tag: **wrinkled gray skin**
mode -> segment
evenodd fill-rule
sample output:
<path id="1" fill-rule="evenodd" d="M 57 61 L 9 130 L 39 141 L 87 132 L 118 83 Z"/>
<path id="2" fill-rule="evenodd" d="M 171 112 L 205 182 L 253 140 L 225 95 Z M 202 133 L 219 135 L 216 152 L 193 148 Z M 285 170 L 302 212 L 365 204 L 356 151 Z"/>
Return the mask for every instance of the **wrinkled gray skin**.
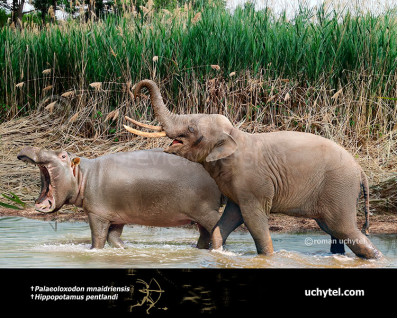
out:
<path id="1" fill-rule="evenodd" d="M 366 176 L 361 168 L 347 151 L 332 141 L 313 134 L 287 131 L 257 134 L 249 134 L 236 129 L 227 118 L 217 114 L 207 115 L 203 114 L 185 115 L 172 114 L 164 105 L 159 89 L 153 81 L 145 80 L 135 85 L 135 97 L 144 86 L 149 90 L 156 117 L 169 138 L 174 140 L 165 152 L 179 155 L 195 162 L 201 163 L 215 180 L 221 192 L 231 200 L 212 234 L 213 247 L 218 248 L 223 244 L 230 233 L 239 225 L 244 222 L 253 238 L 259 254 L 272 254 L 273 247 L 268 225 L 268 217 L 270 213 L 278 213 L 315 219 L 320 227 L 334 239 L 343 240 L 357 256 L 365 258 L 379 258 L 381 254 L 364 234 L 358 230 L 356 222 L 356 203 L 362 187 L 365 196 L 366 204 L 365 210 L 366 220 L 364 231 L 368 230 L 368 213 L 369 209 L 368 184 Z M 343 253 L 345 248 L 340 240 L 331 247 L 332 252 Z"/>
<path id="2" fill-rule="evenodd" d="M 106 242 L 115 247 L 124 247 L 120 238 L 124 224 L 134 224 L 164 227 L 179 226 L 193 222 L 197 222 L 200 232 L 200 237 L 197 244 L 197 248 L 209 248 L 211 233 L 220 217 L 218 211 L 221 204 L 221 194 L 215 182 L 200 165 L 174 155 L 164 153 L 161 149 L 111 154 L 92 159 L 80 158 L 80 163 L 75 166 L 76 158 L 64 151 L 57 152 L 33 147 L 25 147 L 18 155 L 18 159 L 35 164 L 40 168 L 42 185 L 41 193 L 35 204 L 35 208 L 39 211 L 48 213 L 57 211 L 65 204 L 71 204 L 83 208 L 88 215 L 92 238 L 92 248 L 103 248 Z"/>

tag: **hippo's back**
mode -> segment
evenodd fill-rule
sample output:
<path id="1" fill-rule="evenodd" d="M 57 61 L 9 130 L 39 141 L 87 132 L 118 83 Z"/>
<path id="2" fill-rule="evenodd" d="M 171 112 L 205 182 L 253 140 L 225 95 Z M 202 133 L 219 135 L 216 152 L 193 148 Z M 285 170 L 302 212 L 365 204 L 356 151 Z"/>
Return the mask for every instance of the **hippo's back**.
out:
<path id="1" fill-rule="evenodd" d="M 159 226 L 176 224 L 177 220 L 186 218 L 187 214 L 199 214 L 209 210 L 217 210 L 220 205 L 221 194 L 215 182 L 200 164 L 195 163 L 178 156 L 165 153 L 160 149 L 118 153 L 102 156 L 90 161 L 92 172 L 87 183 L 90 189 L 92 201 L 103 206 L 103 213 L 112 211 L 127 223 L 133 223 L 147 225 Z"/>
<path id="2" fill-rule="evenodd" d="M 188 160 L 182 157 L 163 152 L 162 149 L 153 149 L 151 150 L 144 150 L 111 154 L 99 157 L 95 159 L 101 166 L 105 166 L 110 170 L 118 174 L 119 178 L 123 179 L 126 174 L 126 170 L 129 170 L 128 176 L 131 177 L 133 172 L 135 178 L 144 178 L 148 180 L 171 181 L 179 185 L 194 188 L 200 187 L 209 188 L 211 190 L 218 189 L 216 184 L 202 165 Z"/>

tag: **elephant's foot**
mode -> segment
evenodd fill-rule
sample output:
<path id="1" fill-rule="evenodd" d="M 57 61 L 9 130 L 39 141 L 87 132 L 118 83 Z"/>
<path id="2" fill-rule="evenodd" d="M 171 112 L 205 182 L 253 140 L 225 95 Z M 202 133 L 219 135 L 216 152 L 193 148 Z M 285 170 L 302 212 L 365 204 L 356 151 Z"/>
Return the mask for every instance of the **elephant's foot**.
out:
<path id="1" fill-rule="evenodd" d="M 372 244 L 368 238 L 357 229 L 347 233 L 338 234 L 338 238 L 343 239 L 344 242 L 358 257 L 366 259 L 378 259 L 383 257 L 382 253 Z"/>

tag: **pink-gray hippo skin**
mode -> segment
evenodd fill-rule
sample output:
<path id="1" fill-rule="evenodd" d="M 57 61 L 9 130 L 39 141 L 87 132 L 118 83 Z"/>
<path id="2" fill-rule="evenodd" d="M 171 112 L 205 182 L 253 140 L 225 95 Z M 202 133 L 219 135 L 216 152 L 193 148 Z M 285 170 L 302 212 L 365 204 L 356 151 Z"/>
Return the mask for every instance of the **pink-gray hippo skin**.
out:
<path id="1" fill-rule="evenodd" d="M 248 134 L 234 127 L 226 117 L 218 114 L 199 114 L 179 115 L 171 113 L 164 104 L 158 87 L 153 81 L 144 80 L 135 85 L 134 94 L 138 95 L 143 87 L 148 88 L 155 115 L 161 125 L 161 132 L 153 133 L 143 132 L 126 127 L 130 132 L 148 137 L 167 136 L 174 140 L 165 152 L 175 154 L 202 164 L 216 182 L 221 192 L 230 199 L 229 209 L 225 210 L 212 235 L 213 248 L 219 248 L 231 231 L 243 220 L 254 240 L 258 254 L 273 254 L 273 247 L 268 224 L 269 213 L 279 213 L 315 219 L 319 226 L 333 238 L 331 252 L 343 253 L 345 244 L 358 256 L 365 258 L 379 258 L 381 254 L 365 235 L 357 229 L 356 210 L 357 200 L 362 188 L 365 198 L 365 210 L 366 222 L 363 230 L 368 230 L 369 190 L 366 176 L 351 154 L 343 148 L 330 140 L 308 133 L 286 131 L 257 134 Z"/>
<path id="2" fill-rule="evenodd" d="M 80 158 L 63 151 L 58 152 L 32 147 L 25 147 L 18 155 L 18 159 L 35 164 L 39 167 L 41 175 L 41 192 L 35 203 L 36 210 L 47 213 L 55 212 L 65 204 L 71 204 L 84 209 L 88 216 L 92 237 L 92 248 L 103 248 L 106 242 L 115 247 L 124 247 L 120 237 L 125 224 L 136 224 L 150 226 L 167 227 L 178 226 L 195 222 L 199 225 L 200 236 L 197 244 L 197 248 L 209 248 L 212 231 L 219 219 L 219 209 L 221 205 L 222 196 L 216 184 L 202 166 L 175 155 L 167 154 L 159 149 L 111 154 L 92 159 Z"/>

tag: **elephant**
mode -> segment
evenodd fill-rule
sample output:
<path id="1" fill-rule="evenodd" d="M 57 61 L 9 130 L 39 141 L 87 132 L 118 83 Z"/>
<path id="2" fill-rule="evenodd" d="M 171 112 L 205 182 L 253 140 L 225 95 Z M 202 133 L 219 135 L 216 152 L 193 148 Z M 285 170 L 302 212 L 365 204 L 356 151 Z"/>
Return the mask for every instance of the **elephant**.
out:
<path id="1" fill-rule="evenodd" d="M 173 140 L 164 152 L 178 155 L 201 164 L 216 182 L 220 190 L 229 200 L 229 209 L 223 213 L 212 234 L 213 249 L 221 247 L 230 233 L 243 222 L 246 226 L 254 240 L 258 254 L 269 255 L 273 253 L 273 246 L 268 224 L 269 213 L 278 213 L 314 219 L 322 230 L 329 234 L 332 239 L 331 252 L 344 253 L 344 242 L 357 256 L 368 259 L 380 258 L 382 254 L 357 227 L 356 214 L 357 199 L 363 189 L 366 221 L 362 230 L 367 233 L 369 226 L 369 189 L 366 175 L 350 153 L 331 140 L 309 133 L 289 131 L 250 134 L 235 128 L 225 116 L 218 114 L 200 114 L 178 115 L 171 112 L 165 106 L 158 86 L 152 80 L 142 80 L 134 86 L 134 95 L 137 97 L 143 87 L 148 89 L 155 116 L 161 125 L 152 127 L 159 132 L 143 132 L 125 125 L 126 129 L 135 134 L 148 137 L 167 136 Z M 139 126 L 139 122 L 133 121 Z"/>
<path id="2" fill-rule="evenodd" d="M 81 158 L 67 152 L 47 150 L 35 147 L 24 147 L 17 156 L 19 160 L 35 164 L 39 167 L 41 178 L 41 192 L 35 203 L 36 210 L 46 213 L 56 212 L 65 204 L 82 207 L 87 214 L 91 230 L 92 244 L 91 248 L 103 249 L 106 241 L 113 247 L 121 248 L 125 245 L 120 238 L 125 224 L 135 224 L 148 226 L 169 227 L 184 225 L 194 222 L 198 224 L 200 235 L 197 245 L 198 248 L 209 249 L 211 233 L 220 217 L 219 209 L 225 201 L 216 184 L 202 166 L 177 156 L 165 153 L 160 149 L 117 153 L 101 156 L 93 159 Z"/>

